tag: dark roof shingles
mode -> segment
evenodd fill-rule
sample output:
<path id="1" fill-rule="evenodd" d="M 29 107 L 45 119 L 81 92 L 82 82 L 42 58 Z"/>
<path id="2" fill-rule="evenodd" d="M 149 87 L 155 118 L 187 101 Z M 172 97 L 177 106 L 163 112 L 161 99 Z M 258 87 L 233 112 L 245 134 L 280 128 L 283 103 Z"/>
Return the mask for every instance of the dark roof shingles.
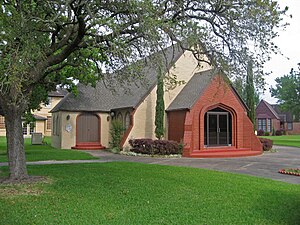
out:
<path id="1" fill-rule="evenodd" d="M 215 74 L 214 74 L 213 70 L 209 70 L 202 72 L 194 74 L 194 75 L 172 102 L 167 109 L 167 111 L 172 111 L 184 109 L 190 109 L 195 103 L 207 86 L 211 81 Z"/>
<path id="2" fill-rule="evenodd" d="M 104 84 L 102 80 L 98 82 L 95 88 L 91 87 L 90 85 L 86 86 L 82 84 L 78 84 L 78 91 L 79 91 L 77 96 L 71 93 L 67 95 L 64 99 L 53 108 L 51 112 L 62 111 L 91 111 L 95 112 L 98 111 L 107 112 L 114 109 L 121 108 L 135 108 L 146 96 L 152 89 L 156 83 L 157 78 L 157 65 L 153 65 L 149 63 L 143 68 L 142 72 L 144 75 L 143 79 L 135 82 L 130 83 L 125 87 L 121 87 L 116 80 L 114 90 L 108 89 Z M 181 55 L 183 54 L 183 50 L 176 45 L 165 49 L 164 54 L 166 58 L 167 63 L 170 69 L 174 62 L 178 60 Z"/>

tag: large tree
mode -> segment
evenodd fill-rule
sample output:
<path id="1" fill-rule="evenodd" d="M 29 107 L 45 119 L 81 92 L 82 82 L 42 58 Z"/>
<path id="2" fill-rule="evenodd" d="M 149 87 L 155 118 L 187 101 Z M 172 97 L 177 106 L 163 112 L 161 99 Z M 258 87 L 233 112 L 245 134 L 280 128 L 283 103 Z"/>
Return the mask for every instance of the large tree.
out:
<path id="1" fill-rule="evenodd" d="M 33 108 L 31 101 L 37 102 L 42 101 L 44 95 L 39 95 L 53 89 L 58 84 L 68 84 L 72 89 L 72 80 L 77 79 L 82 82 L 95 84 L 97 80 L 104 79 L 103 68 L 106 72 L 115 71 L 133 62 L 176 42 L 182 47 L 190 49 L 199 60 L 205 60 L 201 55 L 206 54 L 212 64 L 228 74 L 239 74 L 243 69 L 242 65 L 249 56 L 255 58 L 258 64 L 262 65 L 268 57 L 269 53 L 276 50 L 271 40 L 278 35 L 274 30 L 281 25 L 283 16 L 287 9 L 281 10 L 276 2 L 272 0 L 226 0 L 184 0 L 55 0 L 2 0 L 0 11 L 0 102 L 6 122 L 8 154 L 10 174 L 10 179 L 20 180 L 28 178 L 26 167 L 22 131 L 21 115 Z M 135 78 L 133 70 L 127 70 L 132 73 L 120 74 L 120 82 Z"/>
<path id="2" fill-rule="evenodd" d="M 295 116 L 295 121 L 300 121 L 300 65 L 299 63 L 298 71 L 291 69 L 290 73 L 281 77 L 276 78 L 275 80 L 277 84 L 273 87 L 270 88 L 271 94 L 272 97 L 276 97 L 282 109 L 282 110 L 290 112 Z"/>

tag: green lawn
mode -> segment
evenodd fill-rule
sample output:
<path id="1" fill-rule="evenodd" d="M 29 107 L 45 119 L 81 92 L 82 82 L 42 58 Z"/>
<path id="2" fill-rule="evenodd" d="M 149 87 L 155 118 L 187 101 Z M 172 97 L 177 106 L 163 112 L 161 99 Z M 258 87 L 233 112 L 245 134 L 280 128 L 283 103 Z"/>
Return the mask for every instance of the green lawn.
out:
<path id="1" fill-rule="evenodd" d="M 46 176 L 52 180 L 48 183 L 22 186 L 0 185 L 0 224 L 151 224 L 277 224 L 299 224 L 300 218 L 300 186 L 276 181 L 243 175 L 239 175 L 192 168 L 177 167 L 121 162 L 103 163 L 31 166 L 28 167 L 31 174 Z M 7 168 L 2 168 L 2 176 L 7 175 Z"/>
<path id="2" fill-rule="evenodd" d="M 285 135 L 281 136 L 263 136 L 263 138 L 267 138 L 273 140 L 273 144 L 275 145 L 286 146 L 300 147 L 300 135 Z"/>
<path id="3" fill-rule="evenodd" d="M 55 160 L 71 160 L 90 159 L 94 159 L 96 158 L 87 153 L 74 150 L 68 150 L 56 149 L 52 147 L 51 146 L 51 138 L 47 137 L 45 140 L 46 144 L 42 145 L 31 145 L 31 139 L 29 138 L 25 139 L 25 143 L 26 159 L 28 161 L 34 161 Z M 6 138 L 4 137 L 0 137 L 0 162 L 7 162 Z"/>

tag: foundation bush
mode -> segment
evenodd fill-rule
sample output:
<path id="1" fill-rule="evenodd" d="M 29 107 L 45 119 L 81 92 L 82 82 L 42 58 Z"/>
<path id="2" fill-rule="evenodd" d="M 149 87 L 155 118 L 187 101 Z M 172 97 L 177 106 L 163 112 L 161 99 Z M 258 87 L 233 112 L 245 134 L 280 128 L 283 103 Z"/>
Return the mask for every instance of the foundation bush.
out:
<path id="1" fill-rule="evenodd" d="M 180 144 L 174 141 L 162 140 L 142 139 L 132 139 L 128 141 L 131 147 L 130 151 L 137 153 L 153 155 L 166 155 L 177 154 L 181 154 L 183 145 Z"/>
<path id="2" fill-rule="evenodd" d="M 266 151 L 270 151 L 272 149 L 273 145 L 273 141 L 269 139 L 265 138 L 259 138 L 261 143 L 263 144 L 263 150 Z"/>

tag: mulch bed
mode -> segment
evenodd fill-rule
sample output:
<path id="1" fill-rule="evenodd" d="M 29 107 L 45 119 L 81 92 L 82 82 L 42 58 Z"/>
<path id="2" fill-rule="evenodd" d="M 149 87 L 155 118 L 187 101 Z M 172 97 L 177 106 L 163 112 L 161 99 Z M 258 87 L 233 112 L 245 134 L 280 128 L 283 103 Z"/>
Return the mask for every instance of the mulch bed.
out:
<path id="1" fill-rule="evenodd" d="M 278 171 L 280 173 L 290 175 L 300 176 L 300 168 L 289 168 L 287 169 L 282 169 Z"/>

